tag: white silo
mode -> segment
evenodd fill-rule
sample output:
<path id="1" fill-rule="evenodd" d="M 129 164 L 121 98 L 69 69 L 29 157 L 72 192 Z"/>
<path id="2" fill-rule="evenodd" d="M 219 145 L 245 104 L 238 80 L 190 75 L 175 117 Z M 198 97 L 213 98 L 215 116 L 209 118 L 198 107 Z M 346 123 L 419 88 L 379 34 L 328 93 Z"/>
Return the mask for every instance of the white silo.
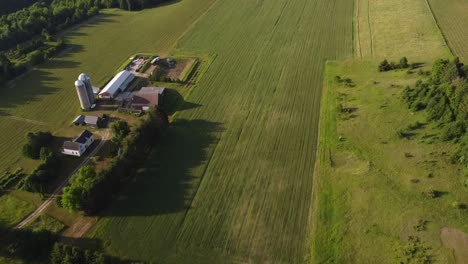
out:
<path id="1" fill-rule="evenodd" d="M 83 73 L 81 73 L 78 78 L 78 80 L 82 81 L 85 85 L 86 89 L 87 96 L 88 94 L 89 101 L 91 105 L 95 103 L 95 99 L 91 82 L 90 78 L 87 74 Z"/>
<path id="2" fill-rule="evenodd" d="M 84 82 L 80 80 L 76 80 L 78 81 L 75 81 L 75 85 L 78 96 L 82 110 L 89 110 L 91 109 L 91 105 L 86 89 L 87 91 L 86 86 Z"/>

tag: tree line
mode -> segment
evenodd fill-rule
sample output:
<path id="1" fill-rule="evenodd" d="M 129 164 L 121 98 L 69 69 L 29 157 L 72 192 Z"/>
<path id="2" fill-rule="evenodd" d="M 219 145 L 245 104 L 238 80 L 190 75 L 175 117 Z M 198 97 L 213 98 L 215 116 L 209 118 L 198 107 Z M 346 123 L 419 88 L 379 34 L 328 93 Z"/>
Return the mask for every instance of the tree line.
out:
<path id="1" fill-rule="evenodd" d="M 58 38 L 56 45 L 44 45 L 45 41 L 51 42 L 51 35 L 52 35 L 70 26 L 85 20 L 99 13 L 99 10 L 103 8 L 118 8 L 126 10 L 139 10 L 157 5 L 170 0 L 56 0 L 48 1 L 44 0 L 36 2 L 29 6 L 12 13 L 8 13 L 0 17 L 0 83 L 10 80 L 26 71 L 27 65 L 35 65 L 40 63 L 51 56 L 64 47 L 64 41 Z M 26 63 L 19 58 L 26 57 Z M 6 3 L 12 0 L 0 0 L 5 2 L 0 3 Z M 15 5 L 19 7 L 22 4 Z"/>
<path id="2" fill-rule="evenodd" d="M 0 227 L 0 255 L 12 259 L 18 259 L 33 263 L 69 264 L 94 264 L 121 263 L 121 260 L 112 258 L 103 254 L 102 252 L 88 249 L 82 249 L 78 247 L 65 244 L 59 242 L 59 236 L 46 230 L 35 231 L 27 229 L 6 229 Z"/>
<path id="3" fill-rule="evenodd" d="M 421 111 L 423 110 L 427 112 L 428 121 L 436 123 L 442 130 L 441 139 L 445 141 L 452 141 L 458 144 L 458 149 L 452 157 L 454 162 L 455 161 L 468 165 L 468 137 L 467 133 L 468 127 L 468 66 L 460 62 L 456 57 L 453 61 L 441 59 L 436 61 L 433 65 L 429 78 L 417 81 L 415 87 L 407 87 L 404 91 L 403 97 L 413 111 Z"/>
<path id="4" fill-rule="evenodd" d="M 145 159 L 149 150 L 148 146 L 151 146 L 155 141 L 159 139 L 163 129 L 167 126 L 168 122 L 167 115 L 157 109 L 153 109 L 144 116 L 133 130 L 129 131 L 128 126 L 125 122 L 118 122 L 112 126 L 114 137 L 112 141 L 119 149 L 117 156 L 113 158 L 108 167 L 98 173 L 93 166 L 86 166 L 80 169 L 78 173 L 71 178 L 68 186 L 63 189 L 63 195 L 59 201 L 59 205 L 69 210 L 75 211 L 82 210 L 88 214 L 93 214 L 106 206 L 118 191 L 122 181 L 127 178 L 138 168 Z"/>
<path id="5" fill-rule="evenodd" d="M 1 0 L 0 3 L 0 16 L 14 12 L 27 7 L 38 1 L 36 0 Z"/>

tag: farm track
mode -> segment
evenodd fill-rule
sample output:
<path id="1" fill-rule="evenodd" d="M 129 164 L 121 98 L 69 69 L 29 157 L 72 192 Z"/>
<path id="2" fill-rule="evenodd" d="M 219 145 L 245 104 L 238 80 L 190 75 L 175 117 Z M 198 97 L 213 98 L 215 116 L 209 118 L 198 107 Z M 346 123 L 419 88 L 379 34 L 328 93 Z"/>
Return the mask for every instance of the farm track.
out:
<path id="1" fill-rule="evenodd" d="M 215 59 L 186 100 L 195 107 L 178 112 L 161 145 L 157 147 L 142 171 L 114 205 L 105 212 L 92 236 L 108 242 L 108 253 L 146 261 L 156 261 L 164 263 L 232 263 L 301 263 L 308 259 L 309 215 L 311 208 L 313 171 L 315 158 L 323 66 L 326 59 L 341 58 L 352 55 L 353 3 L 342 0 L 335 2 L 319 0 L 290 2 L 283 0 L 256 2 L 218 0 L 203 18 L 177 43 L 176 50 L 182 52 L 216 54 Z"/>
<path id="2" fill-rule="evenodd" d="M 49 196 L 37 209 L 18 224 L 15 228 L 20 229 L 26 226 L 39 216 L 43 212 L 54 202 L 56 197 L 61 194 L 63 188 L 67 185 L 70 178 L 82 167 L 88 164 L 90 160 L 101 148 L 105 144 L 108 139 L 109 135 L 109 130 L 105 130 L 104 134 L 101 141 L 99 143 L 92 151 L 88 153 L 84 160 L 71 172 L 66 178 Z"/>

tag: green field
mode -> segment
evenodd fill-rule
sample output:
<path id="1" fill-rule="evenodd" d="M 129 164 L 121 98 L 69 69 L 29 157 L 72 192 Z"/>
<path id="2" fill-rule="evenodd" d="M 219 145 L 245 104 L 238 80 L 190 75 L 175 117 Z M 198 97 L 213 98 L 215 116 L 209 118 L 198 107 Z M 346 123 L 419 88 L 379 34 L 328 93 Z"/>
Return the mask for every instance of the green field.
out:
<path id="1" fill-rule="evenodd" d="M 32 212 L 35 208 L 33 204 L 29 202 L 20 199 L 12 195 L 8 194 L 3 194 L 0 198 L 0 227 L 11 227 L 22 220 Z"/>
<path id="2" fill-rule="evenodd" d="M 142 171 L 114 205 L 106 211 L 92 236 L 103 240 L 109 253 L 130 258 L 167 263 L 299 263 L 308 260 L 309 217 L 311 206 L 311 195 L 323 67 L 326 59 L 339 58 L 352 55 L 352 25 L 353 1 L 289 1 L 279 0 L 264 2 L 217 1 L 209 13 L 176 45 L 176 51 L 183 53 L 209 53 L 215 57 L 209 68 L 187 99 L 193 107 L 181 111 Z"/>
<path id="3" fill-rule="evenodd" d="M 411 113 L 402 100 L 400 95 L 405 86 L 419 80 L 421 76 L 400 71 L 385 73 L 377 73 L 377 62 L 328 62 L 324 82 L 324 89 L 319 142 L 319 153 L 317 169 L 317 183 L 315 220 L 313 252 L 318 264 L 333 260 L 333 263 L 396 263 L 399 249 L 403 248 L 409 235 L 418 236 L 430 249 L 429 254 L 433 256 L 434 263 L 454 263 L 452 252 L 441 245 L 440 230 L 444 227 L 456 228 L 464 232 L 468 231 L 466 220 L 468 213 L 464 210 L 453 208 L 452 203 L 456 201 L 468 202 L 466 188 L 462 186 L 463 172 L 459 166 L 451 163 L 449 157 L 455 147 L 449 143 L 441 143 L 437 138 L 441 131 L 436 126 L 428 125 L 413 131 L 415 135 L 411 140 L 399 138 L 396 132 L 418 121 L 424 123 L 426 119 L 424 113 Z M 356 87 L 348 88 L 333 81 L 336 75 L 352 79 Z M 439 198 L 430 198 L 424 193 L 432 189 L 441 191 L 443 195 Z M 352 107 L 356 109 L 351 115 L 338 111 L 339 104 L 345 107 Z M 416 228 L 421 221 L 427 221 L 421 231 Z"/>
<path id="4" fill-rule="evenodd" d="M 104 10 L 102 14 L 82 25 L 77 29 L 65 32 L 64 37 L 69 46 L 65 53 L 39 66 L 34 70 L 21 78 L 5 87 L 1 87 L 2 93 L 0 100 L 0 130 L 4 132 L 0 136 L 0 172 L 7 170 L 14 170 L 18 167 L 29 169 L 33 168 L 37 163 L 33 161 L 24 159 L 21 153 L 21 147 L 25 142 L 25 134 L 30 131 L 37 130 L 48 130 L 59 136 L 75 136 L 80 129 L 70 127 L 70 123 L 76 115 L 81 113 L 74 86 L 74 81 L 81 72 L 87 72 L 92 79 L 93 85 L 100 86 L 110 79 L 116 68 L 132 55 L 138 52 L 167 52 L 196 19 L 206 11 L 214 0 L 208 0 L 196 1 L 188 0 L 138 12 L 126 12 L 118 10 Z"/>
<path id="5" fill-rule="evenodd" d="M 356 0 L 355 38 L 356 42 L 356 57 L 366 59 L 381 59 L 386 58 L 394 60 L 406 56 L 411 60 L 432 60 L 437 58 L 450 56 L 450 52 L 445 45 L 443 37 L 434 21 L 430 10 L 425 0 Z"/>
<path id="6" fill-rule="evenodd" d="M 440 27 L 451 49 L 462 61 L 467 62 L 468 60 L 468 13 L 468 2 L 465 0 L 428 0 Z"/>

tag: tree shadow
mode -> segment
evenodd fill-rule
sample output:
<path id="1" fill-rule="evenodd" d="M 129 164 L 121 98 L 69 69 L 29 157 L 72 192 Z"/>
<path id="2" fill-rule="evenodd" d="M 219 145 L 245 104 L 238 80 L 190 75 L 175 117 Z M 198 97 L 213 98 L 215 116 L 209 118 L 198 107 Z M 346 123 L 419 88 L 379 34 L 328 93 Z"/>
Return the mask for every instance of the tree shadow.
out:
<path id="1" fill-rule="evenodd" d="M 1 226 L 0 227 L 0 256 L 12 260 L 17 260 L 29 263 L 47 263 L 50 261 L 50 257 L 54 244 L 58 242 L 76 247 L 83 251 L 87 249 L 94 251 L 103 252 L 104 247 L 101 240 L 93 238 L 79 238 L 65 237 L 61 235 L 55 234 L 45 230 L 38 231 L 34 231 L 27 229 L 11 229 Z M 135 260 L 123 259 L 107 256 L 110 263 L 135 263 Z"/>
<path id="2" fill-rule="evenodd" d="M 189 209 L 197 187 L 203 176 L 203 172 L 209 153 L 209 149 L 217 140 L 217 133 L 223 131 L 222 124 L 203 120 L 185 120 L 181 119 L 173 122 L 153 150 L 148 159 L 129 183 L 125 183 L 126 187 L 114 203 L 107 209 L 100 213 L 100 216 L 146 216 L 172 213 Z"/>

